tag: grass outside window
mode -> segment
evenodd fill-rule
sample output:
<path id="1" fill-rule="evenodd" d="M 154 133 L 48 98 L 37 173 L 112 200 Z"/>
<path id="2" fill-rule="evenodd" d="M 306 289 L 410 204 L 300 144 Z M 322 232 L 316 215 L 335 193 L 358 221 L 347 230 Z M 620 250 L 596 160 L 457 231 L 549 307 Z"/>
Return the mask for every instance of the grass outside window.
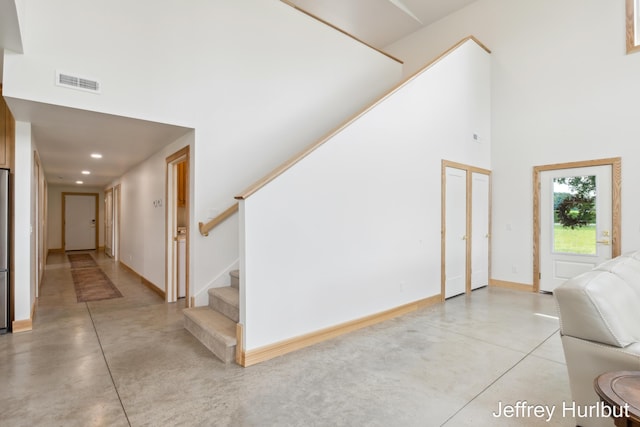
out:
<path id="1" fill-rule="evenodd" d="M 595 225 L 586 226 L 573 229 L 558 224 L 554 224 L 554 252 L 559 253 L 566 253 L 587 254 L 596 255 L 596 229 Z"/>

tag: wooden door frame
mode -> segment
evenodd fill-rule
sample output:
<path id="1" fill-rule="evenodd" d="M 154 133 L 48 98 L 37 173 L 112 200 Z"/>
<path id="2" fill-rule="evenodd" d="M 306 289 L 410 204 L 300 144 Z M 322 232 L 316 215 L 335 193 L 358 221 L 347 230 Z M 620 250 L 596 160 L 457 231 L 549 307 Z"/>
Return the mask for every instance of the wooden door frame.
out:
<path id="1" fill-rule="evenodd" d="M 540 240 L 541 231 L 540 228 L 540 198 L 541 188 L 540 175 L 542 172 L 558 170 L 597 166 L 611 166 L 611 183 L 612 187 L 611 191 L 612 203 L 612 234 L 611 238 L 612 250 L 612 258 L 621 255 L 621 157 L 609 158 L 554 164 L 538 166 L 534 166 L 533 171 L 533 292 L 539 292 L 540 286 L 540 259 L 541 255 Z"/>
<path id="2" fill-rule="evenodd" d="M 492 174 L 491 170 L 481 168 L 456 162 L 446 160 L 442 160 L 441 169 L 441 301 L 445 301 L 446 265 L 446 169 L 448 167 L 466 171 L 466 233 L 466 263 L 465 294 L 471 293 L 471 278 L 472 268 L 471 264 L 472 234 L 472 223 L 473 203 L 472 199 L 473 189 L 472 174 L 475 173 L 483 174 L 488 176 L 489 194 L 488 212 L 489 222 L 488 228 L 489 228 L 488 276 L 489 282 L 491 278 L 491 258 L 492 202 Z"/>
<path id="3" fill-rule="evenodd" d="M 105 208 L 104 217 L 105 223 L 103 228 L 104 230 L 104 249 L 105 255 L 109 256 L 115 259 L 114 241 L 113 237 L 115 233 L 114 226 L 113 227 L 114 221 L 114 188 L 109 186 L 104 192 L 104 210 Z M 111 220 L 111 236 L 109 237 L 107 235 L 107 221 L 109 213 L 107 207 L 107 197 L 109 197 L 109 193 L 111 196 L 111 214 L 110 212 Z M 108 238 L 110 239 L 111 245 L 111 254 L 107 253 L 107 244 Z"/>
<path id="4" fill-rule="evenodd" d="M 94 196 L 95 200 L 95 213 L 96 217 L 95 238 L 95 250 L 97 251 L 99 248 L 99 193 L 77 192 L 62 192 L 62 220 L 61 218 L 62 226 L 62 234 L 61 238 L 63 251 L 66 251 L 66 197 L 67 195 L 90 196 Z"/>
<path id="5" fill-rule="evenodd" d="M 122 189 L 121 184 L 116 184 L 118 185 L 113 186 L 114 196 L 112 200 L 112 204 L 117 204 L 112 215 L 113 224 L 112 226 L 114 230 L 113 235 L 115 242 L 112 241 L 112 249 L 114 256 L 115 261 L 120 261 L 120 247 L 121 235 L 120 231 L 121 227 L 121 197 Z"/>
<path id="6" fill-rule="evenodd" d="M 187 145 L 166 158 L 165 179 L 165 290 L 166 300 L 177 301 L 177 297 L 174 299 L 172 292 L 174 272 L 173 269 L 178 267 L 174 261 L 173 244 L 173 236 L 169 226 L 175 225 L 176 219 L 170 212 L 169 209 L 173 209 L 174 202 L 177 197 L 176 191 L 172 187 L 178 163 L 185 161 L 185 171 L 187 186 L 187 190 L 185 193 L 186 228 L 185 245 L 185 308 L 191 307 L 190 282 L 189 278 L 190 252 L 190 190 L 192 184 L 190 178 L 190 146 Z M 177 292 L 177 282 L 176 285 L 176 294 Z"/>

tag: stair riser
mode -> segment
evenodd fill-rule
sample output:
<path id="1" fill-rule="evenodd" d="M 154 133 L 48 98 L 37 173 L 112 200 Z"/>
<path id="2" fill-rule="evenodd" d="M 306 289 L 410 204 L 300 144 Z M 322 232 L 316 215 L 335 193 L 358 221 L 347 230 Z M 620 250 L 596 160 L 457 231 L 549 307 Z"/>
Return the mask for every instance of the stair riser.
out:
<path id="1" fill-rule="evenodd" d="M 231 287 L 233 287 L 237 289 L 239 289 L 239 276 L 238 276 L 234 274 L 230 274 L 231 283 Z"/>
<path id="2" fill-rule="evenodd" d="M 184 324 L 185 328 L 216 356 L 225 363 L 229 363 L 235 360 L 236 345 L 227 347 L 224 342 L 220 341 L 216 337 L 209 334 L 199 325 L 186 316 L 184 318 Z"/>
<path id="3" fill-rule="evenodd" d="M 209 295 L 209 307 L 213 310 L 217 311 L 221 313 L 233 321 L 237 323 L 239 322 L 239 309 L 220 298 L 214 295 Z"/>

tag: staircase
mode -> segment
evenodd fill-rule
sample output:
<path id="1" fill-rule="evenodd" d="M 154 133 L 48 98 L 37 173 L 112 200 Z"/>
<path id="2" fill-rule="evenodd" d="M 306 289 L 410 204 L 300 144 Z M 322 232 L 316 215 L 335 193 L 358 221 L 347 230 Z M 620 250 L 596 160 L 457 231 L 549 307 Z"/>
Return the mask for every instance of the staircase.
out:
<path id="1" fill-rule="evenodd" d="M 224 362 L 229 363 L 235 359 L 236 345 L 236 326 L 239 319 L 239 270 L 230 271 L 231 286 L 218 288 L 212 288 L 208 290 L 209 296 L 209 306 L 191 308 L 183 310 L 185 328 L 216 356 Z"/>

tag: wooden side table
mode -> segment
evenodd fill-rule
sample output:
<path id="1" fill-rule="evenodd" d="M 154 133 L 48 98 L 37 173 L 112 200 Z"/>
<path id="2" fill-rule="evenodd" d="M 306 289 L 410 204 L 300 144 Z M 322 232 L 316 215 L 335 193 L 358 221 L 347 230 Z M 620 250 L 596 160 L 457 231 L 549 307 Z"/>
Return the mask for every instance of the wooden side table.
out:
<path id="1" fill-rule="evenodd" d="M 612 371 L 600 375 L 594 381 L 594 389 L 604 404 L 611 408 L 615 426 L 622 427 L 640 427 L 640 371 Z"/>

